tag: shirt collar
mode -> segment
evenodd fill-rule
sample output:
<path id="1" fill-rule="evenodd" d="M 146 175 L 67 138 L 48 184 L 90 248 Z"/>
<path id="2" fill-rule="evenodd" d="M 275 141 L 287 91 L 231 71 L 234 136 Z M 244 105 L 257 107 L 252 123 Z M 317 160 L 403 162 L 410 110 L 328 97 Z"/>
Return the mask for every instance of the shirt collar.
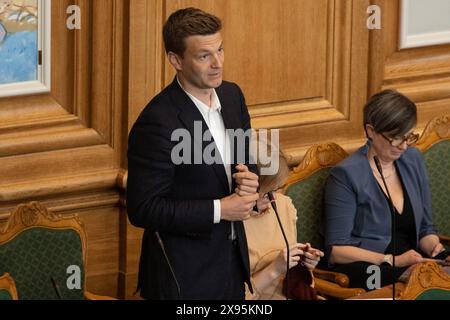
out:
<path id="1" fill-rule="evenodd" d="M 189 97 L 204 116 L 210 112 L 214 112 L 216 111 L 221 112 L 222 107 L 216 91 L 217 90 L 213 89 L 212 94 L 211 107 L 208 106 L 191 94 L 185 90 L 177 77 L 178 84 L 179 84 L 181 88 Z"/>

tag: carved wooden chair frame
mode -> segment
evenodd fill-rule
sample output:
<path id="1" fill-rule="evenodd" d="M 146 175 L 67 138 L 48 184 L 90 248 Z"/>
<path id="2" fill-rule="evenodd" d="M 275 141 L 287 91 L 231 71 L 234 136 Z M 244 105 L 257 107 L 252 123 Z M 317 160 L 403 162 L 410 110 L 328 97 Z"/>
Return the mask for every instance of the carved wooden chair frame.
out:
<path id="1" fill-rule="evenodd" d="M 19 205 L 11 214 L 4 228 L 0 233 L 0 245 L 9 242 L 26 230 L 37 227 L 56 230 L 65 230 L 72 229 L 81 237 L 83 263 L 85 267 L 87 263 L 87 236 L 84 225 L 79 216 L 75 214 L 62 216 L 47 209 L 44 205 L 39 202 L 31 202 L 31 203 Z M 113 298 L 95 295 L 85 290 L 84 291 L 84 295 L 87 300 L 109 300 Z"/>
<path id="2" fill-rule="evenodd" d="M 429 122 L 416 145 L 417 148 L 423 153 L 430 149 L 434 145 L 441 141 L 446 140 L 450 140 L 450 115 L 443 115 L 433 119 Z M 450 235 L 439 235 L 442 242 L 450 246 Z"/>
<path id="3" fill-rule="evenodd" d="M 15 285 L 15 283 L 12 277 L 7 273 L 1 276 L 0 277 L 0 290 L 6 290 L 11 296 L 12 300 L 18 300 L 18 296 L 17 289 Z"/>
<path id="4" fill-rule="evenodd" d="M 300 181 L 309 177 L 318 171 L 324 168 L 333 167 L 348 156 L 347 152 L 338 145 L 334 143 L 328 143 L 310 147 L 301 163 L 295 168 L 293 170 L 286 182 L 286 183 L 283 189 L 284 194 L 290 186 Z M 348 288 L 349 284 L 349 279 L 347 275 L 335 272 L 323 270 L 316 268 L 314 271 L 316 288 L 319 293 L 324 295 L 341 299 L 345 299 L 362 294 L 366 291 L 361 288 Z"/>
<path id="5" fill-rule="evenodd" d="M 408 281 L 405 288 L 402 292 L 399 298 L 401 300 L 414 300 L 420 295 L 426 291 L 432 289 L 439 289 L 449 291 L 450 295 L 450 276 L 435 262 L 427 261 L 416 266 L 412 271 Z"/>

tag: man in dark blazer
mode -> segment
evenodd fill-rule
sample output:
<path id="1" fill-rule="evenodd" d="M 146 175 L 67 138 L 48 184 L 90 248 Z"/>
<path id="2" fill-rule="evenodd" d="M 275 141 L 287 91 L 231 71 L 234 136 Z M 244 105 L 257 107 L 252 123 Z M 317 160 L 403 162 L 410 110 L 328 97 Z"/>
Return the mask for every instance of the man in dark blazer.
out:
<path id="1" fill-rule="evenodd" d="M 250 119 L 243 95 L 238 86 L 222 80 L 224 53 L 221 35 L 221 23 L 219 19 L 198 9 L 190 8 L 174 12 L 164 26 L 164 39 L 169 61 L 178 73 L 176 79 L 149 103 L 136 122 L 130 134 L 128 155 L 129 165 L 127 200 L 129 218 L 132 224 L 145 229 L 140 262 L 138 286 L 142 297 L 150 299 L 244 299 L 244 282 L 251 290 L 247 243 L 242 221 L 248 219 L 257 199 L 258 178 L 255 166 L 249 163 L 249 140 L 245 140 L 245 163 L 237 165 L 236 157 L 228 158 L 230 141 L 226 137 L 225 129 L 250 129 Z M 190 138 L 179 141 L 184 132 Z M 211 163 L 208 155 L 219 161 Z"/>

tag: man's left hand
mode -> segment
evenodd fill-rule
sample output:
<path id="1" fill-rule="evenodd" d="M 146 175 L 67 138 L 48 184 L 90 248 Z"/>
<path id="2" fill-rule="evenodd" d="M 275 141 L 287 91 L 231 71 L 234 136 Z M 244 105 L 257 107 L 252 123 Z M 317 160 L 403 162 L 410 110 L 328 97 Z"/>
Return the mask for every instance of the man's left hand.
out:
<path id="1" fill-rule="evenodd" d="M 251 195 L 256 194 L 259 186 L 259 181 L 258 183 L 259 177 L 254 173 L 249 171 L 248 167 L 240 163 L 236 168 L 238 172 L 233 175 L 233 177 L 236 181 L 237 187 L 234 192 L 240 196 L 247 196 Z"/>

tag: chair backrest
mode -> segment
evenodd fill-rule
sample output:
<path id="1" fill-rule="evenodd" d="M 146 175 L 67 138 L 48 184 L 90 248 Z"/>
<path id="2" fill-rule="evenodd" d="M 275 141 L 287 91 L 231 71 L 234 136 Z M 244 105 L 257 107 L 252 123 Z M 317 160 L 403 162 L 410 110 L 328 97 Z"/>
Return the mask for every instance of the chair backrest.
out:
<path id="1" fill-rule="evenodd" d="M 450 277 L 436 262 L 425 262 L 414 267 L 409 278 L 405 288 L 402 292 L 399 299 L 402 300 L 450 300 Z"/>
<path id="2" fill-rule="evenodd" d="M 292 199 L 294 205 L 297 209 L 298 220 L 297 225 L 298 241 L 303 243 L 310 242 L 315 247 L 319 249 L 323 249 L 323 217 L 323 197 L 325 184 L 328 177 L 330 169 L 349 155 L 338 145 L 334 143 L 312 146 L 307 152 L 304 158 L 297 168 L 295 168 L 288 179 L 284 188 L 284 193 Z"/>
<path id="3" fill-rule="evenodd" d="M 417 148 L 421 150 L 423 153 L 429 177 L 432 198 L 433 220 L 441 234 L 446 236 L 450 236 L 450 221 L 449 217 L 450 211 L 450 115 L 445 115 L 434 119 L 428 124 L 417 144 Z"/>
<path id="4" fill-rule="evenodd" d="M 84 267 L 86 248 L 86 235 L 83 225 L 77 216 L 60 216 L 49 211 L 41 204 L 37 202 L 18 206 L 11 215 L 4 230 L 0 232 L 0 270 L 9 273 L 15 280 L 20 299 L 27 300 L 82 300 L 84 296 L 84 284 L 85 280 Z"/>
<path id="5" fill-rule="evenodd" d="M 17 291 L 13 278 L 7 273 L 2 276 L 0 276 L 0 300 L 18 300 L 18 296 Z"/>

